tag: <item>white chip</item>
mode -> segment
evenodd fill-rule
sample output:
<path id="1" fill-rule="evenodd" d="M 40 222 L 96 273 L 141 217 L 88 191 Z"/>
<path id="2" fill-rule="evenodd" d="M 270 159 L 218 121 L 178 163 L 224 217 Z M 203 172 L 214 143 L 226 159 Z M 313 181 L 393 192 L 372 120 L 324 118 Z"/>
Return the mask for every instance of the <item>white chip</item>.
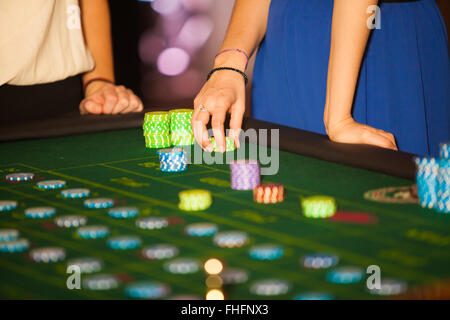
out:
<path id="1" fill-rule="evenodd" d="M 102 262 L 100 259 L 87 257 L 88 258 L 82 258 L 74 259 L 70 260 L 67 264 L 68 267 L 72 266 L 76 266 L 80 268 L 80 272 L 83 273 L 92 273 L 100 271 L 102 268 Z"/>
<path id="2" fill-rule="evenodd" d="M 10 181 L 18 182 L 19 181 L 28 181 L 33 179 L 34 178 L 34 174 L 32 173 L 12 173 L 14 174 L 10 174 L 6 175 L 6 179 Z"/>
<path id="3" fill-rule="evenodd" d="M 172 258 L 177 255 L 179 251 L 175 246 L 168 244 L 157 244 L 159 245 L 155 245 L 147 247 L 142 250 L 142 255 L 146 258 L 152 260 L 157 260 L 168 259 Z"/>
<path id="4" fill-rule="evenodd" d="M 200 264 L 197 260 L 185 258 L 179 258 L 166 263 L 164 267 L 167 271 L 174 274 L 187 274 L 194 273 L 200 270 Z"/>
<path id="5" fill-rule="evenodd" d="M 17 206 L 17 201 L 6 200 L 2 200 L 1 202 L 0 200 L 0 212 L 5 211 L 9 211 L 15 209 Z"/>
<path id="6" fill-rule="evenodd" d="M 41 263 L 49 263 L 61 261 L 65 259 L 66 255 L 65 251 L 63 248 L 55 247 L 47 247 L 43 248 L 33 249 L 30 253 L 31 258 L 36 262 Z"/>
<path id="7" fill-rule="evenodd" d="M 248 281 L 248 275 L 247 271 L 239 269 L 224 269 L 219 275 L 225 285 L 230 284 L 239 284 L 244 283 Z"/>
<path id="8" fill-rule="evenodd" d="M 0 242 L 17 240 L 17 239 L 19 236 L 19 231 L 15 229 L 0 229 Z"/>
<path id="9" fill-rule="evenodd" d="M 61 191 L 61 195 L 66 198 L 82 198 L 86 197 L 90 195 L 90 190 L 85 188 L 76 188 L 72 189 L 68 189 Z"/>
<path id="10" fill-rule="evenodd" d="M 118 287 L 119 283 L 118 279 L 115 276 L 102 274 L 98 274 L 96 275 L 95 275 L 84 277 L 83 284 L 83 288 L 91 290 L 108 290 L 113 289 Z"/>
<path id="11" fill-rule="evenodd" d="M 220 232 L 216 234 L 215 235 L 213 240 L 214 244 L 220 247 L 233 248 L 242 246 L 248 243 L 248 237 L 247 233 L 239 231 L 228 231 L 224 232 Z"/>
<path id="12" fill-rule="evenodd" d="M 97 209 L 108 208 L 112 207 L 114 204 L 114 200 L 110 198 L 91 198 L 93 199 L 88 199 L 84 201 L 84 205 L 89 208 Z"/>
<path id="13" fill-rule="evenodd" d="M 168 219 L 160 217 L 147 217 L 149 218 L 144 218 L 136 220 L 136 225 L 140 228 L 144 229 L 148 229 L 152 230 L 166 228 L 169 224 Z"/>
<path id="14" fill-rule="evenodd" d="M 41 181 L 36 184 L 37 186 L 38 187 L 42 189 L 56 189 L 64 187 L 66 184 L 66 182 L 62 180 L 44 180 L 46 181 Z"/>
<path id="15" fill-rule="evenodd" d="M 57 226 L 64 228 L 70 228 L 74 227 L 76 228 L 85 225 L 87 222 L 87 218 L 83 216 L 72 215 L 68 215 L 66 216 L 62 216 L 55 219 L 55 222 Z"/>
<path id="16" fill-rule="evenodd" d="M 250 288 L 250 292 L 257 295 L 266 296 L 273 296 L 286 294 L 289 290 L 290 286 L 288 282 L 282 280 L 274 279 L 271 279 L 267 280 L 263 280 L 255 282 Z"/>
<path id="17" fill-rule="evenodd" d="M 28 218 L 35 219 L 39 219 L 51 217 L 55 215 L 56 211 L 56 209 L 52 207 L 30 207 L 32 208 L 27 208 L 25 211 L 25 216 Z"/>

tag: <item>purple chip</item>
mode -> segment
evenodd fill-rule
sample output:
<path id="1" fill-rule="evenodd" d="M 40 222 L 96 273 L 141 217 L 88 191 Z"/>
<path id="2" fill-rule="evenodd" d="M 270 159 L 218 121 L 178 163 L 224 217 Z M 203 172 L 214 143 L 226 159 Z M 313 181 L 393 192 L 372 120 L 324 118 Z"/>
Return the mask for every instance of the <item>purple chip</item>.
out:
<path id="1" fill-rule="evenodd" d="M 230 163 L 231 177 L 231 188 L 235 190 L 251 190 L 260 184 L 260 170 L 258 162 L 255 160 L 237 160 Z"/>

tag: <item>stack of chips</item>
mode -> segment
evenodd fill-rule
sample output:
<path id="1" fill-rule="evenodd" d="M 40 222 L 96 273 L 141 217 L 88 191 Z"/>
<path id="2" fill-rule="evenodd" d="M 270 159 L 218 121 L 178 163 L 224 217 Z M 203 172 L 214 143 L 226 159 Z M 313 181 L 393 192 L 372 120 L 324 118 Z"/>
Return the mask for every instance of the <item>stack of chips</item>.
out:
<path id="1" fill-rule="evenodd" d="M 210 191 L 206 190 L 195 189 L 193 190 L 187 190 L 179 192 L 179 200 L 180 198 L 179 207 L 181 210 L 190 211 L 200 211 L 208 209 L 212 203 L 212 196 Z"/>
<path id="2" fill-rule="evenodd" d="M 322 196 L 312 196 L 304 198 L 300 197 L 303 213 L 306 217 L 311 218 L 328 218 L 334 215 L 337 209 L 337 206 L 334 198 L 327 196 Z"/>
<path id="3" fill-rule="evenodd" d="M 164 172 L 181 172 L 187 170 L 187 158 L 186 154 L 183 149 L 179 148 L 173 148 L 171 149 L 162 149 L 157 152 L 159 156 L 160 162 L 160 170 Z"/>
<path id="4" fill-rule="evenodd" d="M 236 149 L 235 144 L 233 139 L 229 137 L 226 137 L 226 148 L 225 150 L 226 152 L 233 151 Z M 213 144 L 214 152 L 219 152 L 216 142 L 214 137 L 213 137 L 210 139 L 212 146 Z"/>
<path id="5" fill-rule="evenodd" d="M 145 116 L 143 127 L 146 144 L 146 148 L 163 148 L 171 146 L 170 135 L 170 116 L 168 112 L 147 112 Z"/>
<path id="6" fill-rule="evenodd" d="M 448 143 L 441 144 L 440 159 L 428 158 L 416 158 L 415 162 L 417 166 L 416 177 L 418 190 L 419 202 L 422 207 L 431 209 L 432 208 L 441 213 L 450 213 L 450 158 L 449 154 L 450 146 Z"/>
<path id="7" fill-rule="evenodd" d="M 263 203 L 265 204 L 282 202 L 284 199 L 284 186 L 280 184 L 265 184 L 257 186 L 253 189 L 254 201 L 258 203 Z"/>
<path id="8" fill-rule="evenodd" d="M 176 109 L 170 111 L 170 122 L 171 140 L 172 144 L 176 146 L 180 146 L 193 145 L 195 141 L 191 123 L 193 113 L 193 109 Z"/>
<path id="9" fill-rule="evenodd" d="M 235 190 L 253 190 L 256 186 L 260 185 L 260 170 L 258 162 L 255 160 L 237 160 L 230 163 L 231 177 L 231 188 Z"/>

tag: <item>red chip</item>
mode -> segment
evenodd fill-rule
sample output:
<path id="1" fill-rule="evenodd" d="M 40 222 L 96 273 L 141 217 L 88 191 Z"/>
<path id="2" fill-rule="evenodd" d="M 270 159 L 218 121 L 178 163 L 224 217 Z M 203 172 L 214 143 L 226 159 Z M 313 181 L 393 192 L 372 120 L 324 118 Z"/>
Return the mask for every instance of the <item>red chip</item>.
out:
<path id="1" fill-rule="evenodd" d="M 284 199 L 284 186 L 280 184 L 263 184 L 258 186 L 253 189 L 254 200 L 258 203 L 263 203 L 265 204 L 282 202 Z"/>

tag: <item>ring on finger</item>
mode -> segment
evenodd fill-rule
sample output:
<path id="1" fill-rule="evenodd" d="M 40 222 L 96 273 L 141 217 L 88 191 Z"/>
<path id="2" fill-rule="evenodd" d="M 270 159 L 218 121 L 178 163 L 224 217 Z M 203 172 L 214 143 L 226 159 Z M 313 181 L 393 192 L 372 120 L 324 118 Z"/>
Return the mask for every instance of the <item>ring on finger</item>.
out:
<path id="1" fill-rule="evenodd" d="M 199 109 L 200 111 L 209 112 L 207 108 L 202 105 L 199 107 Z"/>

